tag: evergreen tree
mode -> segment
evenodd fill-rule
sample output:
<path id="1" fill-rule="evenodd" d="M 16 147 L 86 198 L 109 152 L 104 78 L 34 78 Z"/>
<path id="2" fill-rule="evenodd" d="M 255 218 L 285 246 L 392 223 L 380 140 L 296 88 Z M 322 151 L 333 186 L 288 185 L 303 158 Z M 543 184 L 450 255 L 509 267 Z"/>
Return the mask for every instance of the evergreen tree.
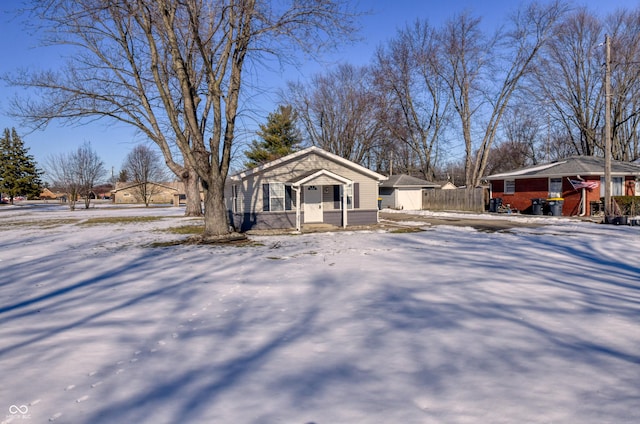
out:
<path id="1" fill-rule="evenodd" d="M 39 196 L 40 192 L 41 182 L 40 177 L 42 173 L 37 167 L 33 156 L 28 154 L 28 150 L 14 128 L 11 131 L 6 127 L 0 140 L 0 191 L 9 198 L 12 205 L 15 197 L 20 196 L 25 196 L 28 198 L 33 198 Z"/>
<path id="2" fill-rule="evenodd" d="M 260 125 L 260 130 L 255 133 L 261 137 L 262 141 L 252 140 L 251 147 L 245 154 L 248 160 L 245 164 L 246 167 L 252 168 L 287 155 L 296 151 L 301 141 L 301 136 L 296 126 L 297 116 L 291 105 L 284 106 L 280 105 L 277 112 L 269 114 L 266 124 Z"/>
<path id="3" fill-rule="evenodd" d="M 122 183 L 130 181 L 129 180 L 129 175 L 126 169 L 121 169 L 118 176 L 117 182 L 122 182 Z"/>

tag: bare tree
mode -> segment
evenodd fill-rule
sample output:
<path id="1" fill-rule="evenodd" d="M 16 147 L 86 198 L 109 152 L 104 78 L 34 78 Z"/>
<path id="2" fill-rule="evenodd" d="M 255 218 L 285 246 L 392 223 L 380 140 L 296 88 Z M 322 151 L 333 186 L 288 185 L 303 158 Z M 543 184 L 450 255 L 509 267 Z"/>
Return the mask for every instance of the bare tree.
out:
<path id="1" fill-rule="evenodd" d="M 611 48 L 612 54 L 612 134 L 612 158 L 619 160 L 633 160 L 640 157 L 640 136 L 638 132 L 640 121 L 640 7 L 633 10 L 621 10 L 609 16 L 607 20 L 607 28 L 613 42 Z"/>
<path id="2" fill-rule="evenodd" d="M 491 155 L 486 167 L 488 174 L 492 174 L 514 170 L 531 165 L 529 154 L 530 153 L 529 146 L 525 143 L 512 140 L 496 143 L 493 145 Z"/>
<path id="3" fill-rule="evenodd" d="M 481 107 L 482 89 L 480 84 L 481 73 L 488 62 L 487 58 L 493 49 L 496 40 L 488 40 L 480 29 L 480 18 L 473 17 L 466 13 L 457 16 L 448 21 L 440 36 L 442 49 L 443 65 L 440 72 L 448 87 L 453 106 L 460 120 L 461 130 L 465 148 L 465 183 L 468 187 L 473 185 L 474 143 L 472 129 L 473 117 Z"/>
<path id="4" fill-rule="evenodd" d="M 134 195 L 148 207 L 151 200 L 152 196 L 159 193 L 161 189 L 158 183 L 165 182 L 167 175 L 161 161 L 158 153 L 147 146 L 142 144 L 135 147 L 127 156 L 123 165 L 123 168 L 135 186 L 133 187 Z"/>
<path id="5" fill-rule="evenodd" d="M 280 2 L 261 0 L 137 0 L 133 1 L 117 0 L 34 0 L 34 15 L 51 30 L 50 43 L 72 45 L 75 49 L 64 71 L 18 74 L 9 80 L 15 85 L 40 89 L 40 101 L 21 100 L 13 105 L 18 115 L 41 124 L 57 118 L 75 121 L 86 118 L 109 117 L 132 125 L 158 145 L 169 168 L 183 179 L 200 178 L 204 191 L 204 238 L 226 239 L 230 232 L 224 199 L 224 185 L 229 170 L 244 72 L 247 62 L 267 52 L 283 57 L 296 46 L 308 52 L 331 45 L 336 38 L 353 32 L 353 15 L 348 12 L 348 2 L 341 0 L 291 0 Z M 254 69 L 259 69 L 260 62 L 256 60 Z"/>
<path id="6" fill-rule="evenodd" d="M 557 134 L 556 143 L 565 140 L 568 146 L 554 146 L 572 154 L 587 155 L 602 155 L 604 150 L 603 134 L 605 117 L 604 70 L 604 52 L 603 41 L 607 33 L 611 39 L 611 88 L 612 158 L 619 160 L 632 160 L 640 156 L 640 137 L 638 133 L 640 120 L 640 7 L 633 10 L 620 10 L 603 19 L 585 8 L 579 8 L 557 23 L 552 41 L 544 48 L 536 63 L 536 69 L 530 91 L 536 94 L 539 106 L 549 109 L 555 123 L 562 124 L 554 130 Z"/>
<path id="7" fill-rule="evenodd" d="M 386 47 L 379 48 L 376 54 L 374 69 L 376 85 L 381 94 L 381 98 L 386 99 L 385 106 L 381 111 L 381 124 L 385 126 L 392 139 L 405 145 L 411 156 L 417 160 L 419 169 L 425 178 L 430 179 L 434 177 L 434 164 L 437 160 L 437 148 L 449 119 L 449 107 L 450 101 L 443 78 L 437 73 L 440 67 L 439 44 L 436 30 L 428 25 L 427 21 L 416 21 L 413 25 L 399 31 L 395 38 L 390 41 Z"/>
<path id="8" fill-rule="evenodd" d="M 516 153 L 518 166 L 511 169 L 528 165 L 535 165 L 542 159 L 545 151 L 543 132 L 546 128 L 546 133 L 547 137 L 550 123 L 548 118 L 544 123 L 544 115 L 535 114 L 523 104 L 518 104 L 508 110 L 504 117 L 503 126 L 504 127 L 502 144 L 497 149 L 493 150 L 498 154 L 501 152 L 508 155 L 511 152 Z M 487 175 L 496 172 L 489 169 L 491 167 L 487 165 Z M 489 163 L 502 161 L 495 158 L 490 158 Z"/>
<path id="9" fill-rule="evenodd" d="M 604 38 L 603 27 L 599 19 L 584 7 L 566 16 L 555 26 L 553 36 L 536 62 L 534 77 L 536 83 L 530 92 L 537 93 L 539 102 L 545 105 L 553 116 L 554 122 L 561 123 L 569 141 L 575 154 L 593 155 L 599 148 L 598 127 L 602 125 L 604 94 L 602 82 L 602 65 L 604 61 L 602 50 L 597 47 Z"/>
<path id="10" fill-rule="evenodd" d="M 331 71 L 314 76 L 309 84 L 289 82 L 285 99 L 294 106 L 310 143 L 340 156 L 358 163 L 364 164 L 378 139 L 379 129 L 376 119 L 376 99 L 370 87 L 370 74 L 367 68 L 344 64 Z"/>
<path id="11" fill-rule="evenodd" d="M 447 83 L 455 110 L 460 119 L 461 131 L 465 146 L 465 177 L 467 186 L 476 186 L 485 172 L 491 147 L 499 128 L 501 120 L 512 97 L 522 77 L 531 71 L 532 61 L 550 38 L 555 24 L 565 11 L 565 6 L 558 0 L 544 6 L 537 3 L 532 3 L 516 12 L 511 18 L 508 30 L 489 39 L 483 33 L 480 28 L 480 20 L 464 13 L 448 21 L 441 33 L 441 41 L 444 66 L 441 69 L 441 74 Z M 476 143 L 476 132 L 481 135 Z"/>
<path id="12" fill-rule="evenodd" d="M 76 201 L 81 197 L 84 201 L 85 208 L 89 209 L 91 199 L 94 195 L 93 191 L 94 187 L 104 179 L 107 173 L 103 163 L 99 158 L 89 142 L 85 142 L 76 151 L 64 154 L 53 155 L 48 158 L 46 162 L 46 172 L 53 186 L 67 193 L 70 210 L 75 210 Z"/>
<path id="13" fill-rule="evenodd" d="M 67 200 L 70 210 L 75 210 L 76 204 L 80 191 L 80 184 L 72 168 L 73 162 L 72 153 L 60 154 L 48 156 L 45 162 L 45 173 L 46 177 L 50 182 L 52 187 L 63 192 Z"/>

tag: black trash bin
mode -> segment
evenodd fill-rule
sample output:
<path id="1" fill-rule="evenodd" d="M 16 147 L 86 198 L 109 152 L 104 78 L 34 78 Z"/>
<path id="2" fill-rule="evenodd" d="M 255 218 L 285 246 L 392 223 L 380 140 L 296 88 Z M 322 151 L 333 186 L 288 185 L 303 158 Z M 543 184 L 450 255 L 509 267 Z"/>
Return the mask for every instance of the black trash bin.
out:
<path id="1" fill-rule="evenodd" d="M 531 199 L 532 205 L 531 204 L 532 210 L 532 214 L 535 215 L 542 215 L 543 213 L 543 209 L 544 199 Z"/>
<path id="2" fill-rule="evenodd" d="M 502 207 L 503 199 L 498 197 L 499 198 L 494 198 L 490 199 L 490 203 L 489 210 L 491 212 L 499 212 L 501 207 Z"/>
<path id="3" fill-rule="evenodd" d="M 564 199 L 560 198 L 555 198 L 553 199 L 547 199 L 546 204 L 548 205 L 549 209 L 549 215 L 554 216 L 562 216 L 562 210 Z"/>

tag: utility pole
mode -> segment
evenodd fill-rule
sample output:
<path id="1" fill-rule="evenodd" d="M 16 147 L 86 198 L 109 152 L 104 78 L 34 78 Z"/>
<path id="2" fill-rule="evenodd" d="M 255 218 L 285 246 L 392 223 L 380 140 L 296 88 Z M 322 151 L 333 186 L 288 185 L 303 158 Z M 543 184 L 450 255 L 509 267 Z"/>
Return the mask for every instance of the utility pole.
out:
<path id="1" fill-rule="evenodd" d="M 605 35 L 605 50 L 606 54 L 605 73 L 605 122 L 604 139 L 605 158 L 604 181 L 605 186 L 604 191 L 604 202 L 605 222 L 607 222 L 612 213 L 611 184 L 611 126 L 611 64 L 610 39 L 608 35 Z"/>

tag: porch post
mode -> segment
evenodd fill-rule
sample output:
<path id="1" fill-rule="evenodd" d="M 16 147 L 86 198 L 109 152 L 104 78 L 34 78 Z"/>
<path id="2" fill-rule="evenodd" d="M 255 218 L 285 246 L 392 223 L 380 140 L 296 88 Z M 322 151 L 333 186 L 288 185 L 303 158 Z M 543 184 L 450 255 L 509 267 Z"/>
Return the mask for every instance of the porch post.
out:
<path id="1" fill-rule="evenodd" d="M 301 230 L 300 215 L 300 186 L 292 186 L 296 193 L 296 231 L 300 232 Z"/>
<path id="2" fill-rule="evenodd" d="M 348 213 L 347 206 L 347 194 L 346 187 L 347 189 L 347 184 L 343 184 L 342 197 L 342 204 L 343 214 L 342 212 L 343 218 L 343 228 L 347 228 L 347 215 L 348 217 L 347 211 Z"/>

